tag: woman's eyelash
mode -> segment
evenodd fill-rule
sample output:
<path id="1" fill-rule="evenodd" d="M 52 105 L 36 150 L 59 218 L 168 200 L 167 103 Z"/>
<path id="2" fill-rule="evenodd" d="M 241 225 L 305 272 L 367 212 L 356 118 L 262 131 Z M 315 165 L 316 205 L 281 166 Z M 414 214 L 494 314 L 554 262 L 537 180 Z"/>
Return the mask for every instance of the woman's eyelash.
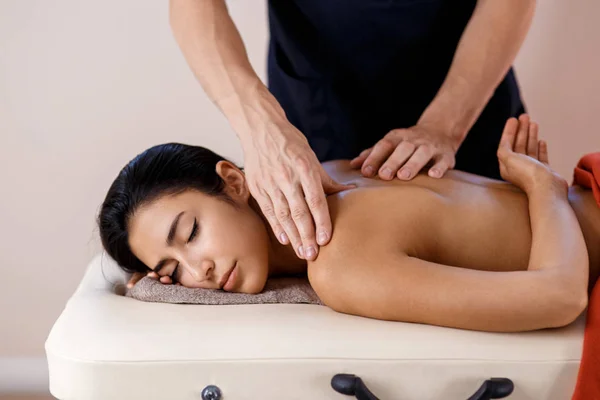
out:
<path id="1" fill-rule="evenodd" d="M 192 230 L 190 236 L 188 240 L 188 243 L 192 241 L 195 237 L 197 235 L 198 229 L 197 219 L 195 218 L 194 217 L 194 221 Z"/>
<path id="2" fill-rule="evenodd" d="M 192 230 L 188 239 L 187 243 L 191 242 L 196 236 L 198 232 L 198 225 L 197 220 L 195 217 L 193 225 Z M 174 269 L 170 276 L 172 283 L 177 283 L 177 275 L 179 268 L 179 262 Z"/>

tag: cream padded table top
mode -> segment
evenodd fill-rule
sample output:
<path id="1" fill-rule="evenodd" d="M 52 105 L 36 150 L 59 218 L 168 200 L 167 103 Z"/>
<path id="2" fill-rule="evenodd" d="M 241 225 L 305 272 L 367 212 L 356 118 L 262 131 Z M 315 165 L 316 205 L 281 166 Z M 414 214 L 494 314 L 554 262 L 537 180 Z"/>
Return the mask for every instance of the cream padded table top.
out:
<path id="1" fill-rule="evenodd" d="M 381 400 L 404 399 L 409 400 L 468 399 L 483 381 L 492 377 L 508 377 L 516 385 L 510 400 L 568 400 L 574 388 L 582 347 L 584 318 L 565 328 L 517 334 L 484 333 L 421 325 L 381 321 L 345 315 L 317 305 L 283 304 L 211 306 L 146 303 L 122 296 L 123 286 L 127 278 L 107 256 L 98 256 L 91 263 L 79 287 L 56 322 L 46 342 L 52 394 L 61 400 L 80 399 L 165 399 L 198 400 L 203 387 L 213 384 L 221 389 L 224 400 L 249 399 L 342 399 L 349 398 L 333 391 L 330 385 L 331 377 L 338 373 L 357 374 Z"/>

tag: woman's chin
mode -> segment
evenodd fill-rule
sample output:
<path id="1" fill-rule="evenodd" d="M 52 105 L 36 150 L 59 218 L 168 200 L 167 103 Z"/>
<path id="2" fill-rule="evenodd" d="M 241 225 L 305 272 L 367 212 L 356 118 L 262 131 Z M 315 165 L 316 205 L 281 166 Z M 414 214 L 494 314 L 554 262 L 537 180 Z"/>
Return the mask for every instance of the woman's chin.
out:
<path id="1" fill-rule="evenodd" d="M 240 285 L 239 290 L 240 293 L 253 294 L 258 294 L 262 292 L 263 291 L 266 284 L 266 279 L 262 279 L 264 280 L 260 280 L 253 282 L 242 282 L 242 285 Z"/>
<path id="2" fill-rule="evenodd" d="M 262 292 L 264 288 L 265 285 L 260 286 L 254 285 L 253 286 L 247 287 L 241 287 L 239 291 L 238 290 L 239 293 L 252 294 L 258 294 Z"/>

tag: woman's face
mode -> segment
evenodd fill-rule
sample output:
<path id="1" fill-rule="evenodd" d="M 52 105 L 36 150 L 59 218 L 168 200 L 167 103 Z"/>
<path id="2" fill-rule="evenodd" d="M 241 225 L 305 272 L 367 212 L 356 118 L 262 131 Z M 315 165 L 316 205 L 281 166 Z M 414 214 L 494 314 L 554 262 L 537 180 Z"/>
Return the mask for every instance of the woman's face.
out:
<path id="1" fill-rule="evenodd" d="M 268 277 L 269 239 L 265 224 L 248 203 L 249 194 L 243 173 L 231 164 L 224 162 L 216 169 L 226 182 L 225 192 L 231 197 L 235 205 L 217 197 L 209 196 L 194 190 L 188 190 L 179 194 L 162 196 L 150 203 L 141 207 L 134 213 L 129 222 L 129 243 L 133 252 L 143 263 L 162 277 L 167 276 L 186 287 L 194 288 L 221 289 L 232 292 L 255 293 L 262 291 Z"/>

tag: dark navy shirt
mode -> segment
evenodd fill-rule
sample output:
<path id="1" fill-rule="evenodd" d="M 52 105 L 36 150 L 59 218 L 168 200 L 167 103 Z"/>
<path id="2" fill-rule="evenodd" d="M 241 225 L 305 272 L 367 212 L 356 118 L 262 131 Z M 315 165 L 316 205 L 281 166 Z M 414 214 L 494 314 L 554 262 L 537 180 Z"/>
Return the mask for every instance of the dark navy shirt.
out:
<path id="1" fill-rule="evenodd" d="M 447 74 L 460 38 L 475 8 L 476 0 L 269 0 L 270 38 L 268 60 L 269 88 L 285 110 L 287 117 L 307 138 L 320 161 L 354 158 L 363 150 L 372 146 L 392 129 L 413 126 L 437 93 Z M 508 118 L 525 112 L 512 68 L 499 86 L 457 153 L 457 169 L 497 178 L 499 174 L 496 150 L 504 124 Z"/>

